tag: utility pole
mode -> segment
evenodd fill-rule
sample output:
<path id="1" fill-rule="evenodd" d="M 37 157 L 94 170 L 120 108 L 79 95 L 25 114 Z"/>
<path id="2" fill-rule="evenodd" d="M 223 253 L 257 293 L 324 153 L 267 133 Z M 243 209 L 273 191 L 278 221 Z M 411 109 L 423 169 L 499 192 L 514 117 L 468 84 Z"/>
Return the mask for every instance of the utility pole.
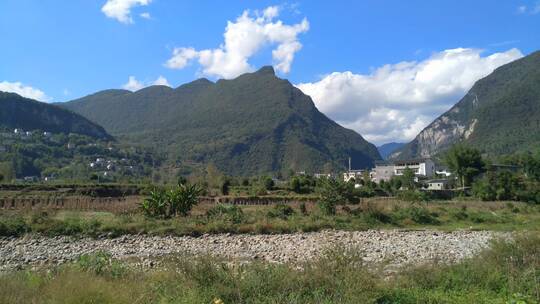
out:
<path id="1" fill-rule="evenodd" d="M 351 157 L 349 157 L 348 160 L 348 169 L 350 173 L 351 170 Z"/>

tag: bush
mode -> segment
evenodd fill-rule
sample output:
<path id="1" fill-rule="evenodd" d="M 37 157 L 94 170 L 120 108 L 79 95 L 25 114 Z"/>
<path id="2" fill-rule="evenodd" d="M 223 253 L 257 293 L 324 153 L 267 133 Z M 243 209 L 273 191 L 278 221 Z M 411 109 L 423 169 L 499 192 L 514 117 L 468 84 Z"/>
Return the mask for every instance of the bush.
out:
<path id="1" fill-rule="evenodd" d="M 365 212 L 365 216 L 368 220 L 369 221 L 373 222 L 373 221 L 382 223 L 387 224 L 393 223 L 393 221 L 392 217 L 380 210 L 372 206 L 368 206 L 367 210 Z"/>
<path id="2" fill-rule="evenodd" d="M 235 205 L 218 204 L 210 209 L 206 212 L 206 216 L 210 219 L 219 219 L 237 224 L 242 223 L 244 219 L 244 214 L 241 208 Z"/>
<path id="3" fill-rule="evenodd" d="M 276 204 L 269 212 L 268 210 L 267 216 L 269 217 L 276 218 L 280 218 L 286 220 L 287 218 L 295 213 L 293 208 L 288 205 L 284 204 Z"/>
<path id="4" fill-rule="evenodd" d="M 227 180 L 224 180 L 221 186 L 221 191 L 222 195 L 228 195 L 231 184 L 230 180 L 226 179 Z"/>
<path id="5" fill-rule="evenodd" d="M 404 201 L 413 202 L 426 202 L 430 200 L 430 197 L 428 193 L 424 191 L 410 190 L 406 190 L 398 192 L 398 198 Z"/>
<path id="6" fill-rule="evenodd" d="M 409 214 L 411 219 L 415 222 L 419 224 L 438 224 L 440 223 L 438 219 L 435 217 L 439 216 L 435 213 L 431 213 L 428 209 L 424 208 L 411 207 L 410 209 L 409 207 Z"/>
<path id="7" fill-rule="evenodd" d="M 437 218 L 439 214 L 431 213 L 427 208 L 414 206 L 412 207 L 397 210 L 393 215 L 396 220 L 402 220 L 409 219 L 418 224 L 427 224 L 436 225 L 441 223 Z"/>
<path id="8" fill-rule="evenodd" d="M 26 223 L 22 217 L 16 216 L 14 217 L 6 218 L 4 217 L 0 219 L 0 236 L 19 236 L 31 231 L 30 226 Z"/>
<path id="9" fill-rule="evenodd" d="M 116 260 L 113 260 L 110 254 L 102 251 L 97 252 L 92 254 L 87 254 L 81 255 L 75 263 L 77 267 L 84 271 L 94 273 L 92 274 L 103 276 L 109 276 L 115 278 L 120 277 L 125 274 L 127 270 L 126 267 Z"/>
<path id="10" fill-rule="evenodd" d="M 180 184 L 174 189 L 169 190 L 159 189 L 155 189 L 150 193 L 150 197 L 144 200 L 140 207 L 144 214 L 149 217 L 165 218 L 169 218 L 172 216 L 180 215 L 184 216 L 188 215 L 194 205 L 198 204 L 199 195 L 203 192 L 202 188 L 195 184 L 191 185 L 187 184 Z"/>

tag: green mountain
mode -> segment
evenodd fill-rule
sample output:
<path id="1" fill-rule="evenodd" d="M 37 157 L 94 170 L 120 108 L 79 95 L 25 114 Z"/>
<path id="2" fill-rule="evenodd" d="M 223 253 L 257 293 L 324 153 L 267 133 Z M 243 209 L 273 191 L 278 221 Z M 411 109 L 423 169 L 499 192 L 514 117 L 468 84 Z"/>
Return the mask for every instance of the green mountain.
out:
<path id="1" fill-rule="evenodd" d="M 521 151 L 529 151 L 534 147 L 540 147 L 540 50 L 525 57 L 500 67 L 491 74 L 475 83 L 469 92 L 455 105 L 448 111 L 439 117 L 427 127 L 410 143 L 393 153 L 390 157 L 396 159 L 402 159 L 420 157 L 432 157 L 445 150 L 455 143 L 462 142 L 472 145 L 488 155 L 494 156 Z"/>
<path id="2" fill-rule="evenodd" d="M 381 144 L 383 145 L 377 147 L 378 150 L 383 159 L 387 159 L 389 155 L 398 149 L 404 146 L 405 144 L 406 143 L 391 142 L 389 143 Z"/>
<path id="3" fill-rule="evenodd" d="M 232 175 L 247 175 L 290 170 L 304 170 L 314 172 L 332 168 L 345 168 L 348 157 L 352 158 L 353 166 L 357 168 L 370 167 L 380 156 L 375 146 L 367 142 L 358 134 L 337 124 L 318 111 L 310 98 L 287 81 L 276 77 L 273 68 L 265 67 L 256 72 L 242 75 L 232 80 L 220 80 L 215 83 L 205 79 L 200 79 L 174 89 L 164 86 L 153 86 L 134 92 L 119 90 L 107 90 L 61 105 L 104 126 L 106 130 L 132 143 L 140 143 L 163 151 L 174 166 L 180 168 L 194 164 L 214 164 L 221 170 Z"/>
<path id="4" fill-rule="evenodd" d="M 5 129 L 11 129 L 20 128 L 24 130 L 36 130 L 47 131 L 53 133 L 66 133 L 64 134 L 74 133 L 88 136 L 99 139 L 109 140 L 113 138 L 100 126 L 77 114 L 57 106 L 40 102 L 26 98 L 14 93 L 0 92 L 0 128 Z"/>

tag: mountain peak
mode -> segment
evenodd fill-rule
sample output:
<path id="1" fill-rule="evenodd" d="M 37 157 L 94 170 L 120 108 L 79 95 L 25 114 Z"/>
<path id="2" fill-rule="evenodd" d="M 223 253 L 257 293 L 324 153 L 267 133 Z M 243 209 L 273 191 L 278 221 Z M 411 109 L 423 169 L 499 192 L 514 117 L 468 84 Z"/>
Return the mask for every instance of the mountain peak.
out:
<path id="1" fill-rule="evenodd" d="M 260 68 L 256 73 L 257 74 L 268 74 L 275 75 L 275 71 L 273 67 L 273 66 L 268 65 Z"/>
<path id="2" fill-rule="evenodd" d="M 265 173 L 281 172 L 290 168 L 296 171 L 320 172 L 324 166 L 342 170 L 350 156 L 356 169 L 372 167 L 374 161 L 381 159 L 376 147 L 364 140 L 359 134 L 340 126 L 318 111 L 309 97 L 291 85 L 288 81 L 277 78 L 272 67 L 264 67 L 256 72 L 242 75 L 233 79 L 219 80 L 214 84 L 202 78 L 179 87 L 174 94 L 159 94 L 144 96 L 134 94 L 99 101 L 89 100 L 85 103 L 69 103 L 65 106 L 105 126 L 110 132 L 135 141 L 142 146 L 156 146 L 166 154 L 167 161 L 184 163 L 189 170 L 200 170 L 200 164 L 213 163 L 218 169 L 229 175 L 248 176 Z"/>

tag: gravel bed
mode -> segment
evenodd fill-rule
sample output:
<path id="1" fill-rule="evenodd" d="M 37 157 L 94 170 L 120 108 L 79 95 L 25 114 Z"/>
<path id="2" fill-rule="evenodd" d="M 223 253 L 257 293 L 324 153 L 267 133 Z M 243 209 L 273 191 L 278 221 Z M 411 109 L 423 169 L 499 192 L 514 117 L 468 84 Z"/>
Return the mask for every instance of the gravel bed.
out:
<path id="1" fill-rule="evenodd" d="M 452 263 L 471 256 L 488 247 L 491 239 L 511 237 L 508 233 L 484 231 L 463 231 L 445 232 L 432 230 L 410 231 L 396 230 L 338 231 L 330 230 L 321 232 L 269 235 L 232 235 L 228 234 L 206 235 L 199 237 L 188 237 L 129 235 L 116 238 L 100 238 L 48 237 L 33 235 L 17 238 L 0 238 L 0 271 L 19 269 L 29 266 L 54 265 L 71 261 L 83 254 L 99 251 L 109 252 L 114 257 L 120 259 L 139 260 L 147 266 L 154 265 L 153 260 L 175 254 L 202 255 L 214 255 L 234 261 L 261 260 L 278 263 L 297 263 L 317 258 L 329 248 L 340 246 L 358 250 L 368 265 L 378 265 L 382 263 L 392 268 L 410 264 L 418 264 L 433 261 Z"/>

